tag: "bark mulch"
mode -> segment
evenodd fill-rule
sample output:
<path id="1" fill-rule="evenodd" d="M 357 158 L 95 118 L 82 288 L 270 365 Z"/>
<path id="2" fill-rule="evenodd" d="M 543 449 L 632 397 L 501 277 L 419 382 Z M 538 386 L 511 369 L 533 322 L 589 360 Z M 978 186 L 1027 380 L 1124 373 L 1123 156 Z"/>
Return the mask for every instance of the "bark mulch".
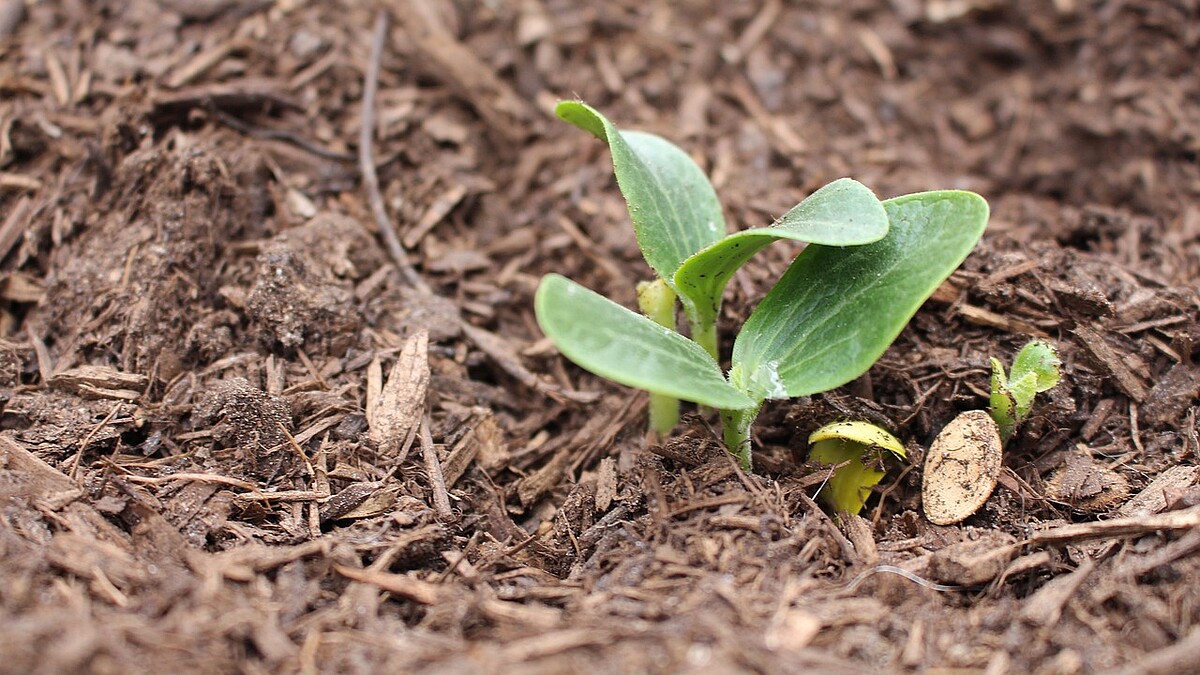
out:
<path id="1" fill-rule="evenodd" d="M 177 1 L 0 0 L 0 672 L 795 672 L 1178 673 L 1200 665 L 1200 443 L 1196 430 L 1200 297 L 1200 6 L 1193 0 L 722 2 Z M 542 273 L 559 271 L 629 305 L 636 281 L 647 276 L 603 144 L 553 118 L 554 102 L 579 96 L 624 126 L 655 131 L 687 149 L 711 175 L 733 227 L 763 226 L 826 181 L 852 175 L 886 197 L 933 188 L 967 188 L 987 196 L 994 215 L 982 242 L 865 377 L 830 393 L 767 405 L 756 431 L 756 472 L 741 472 L 696 410 L 668 440 L 646 437 L 643 395 L 594 378 L 561 359 L 535 326 L 531 297 Z M 1059 346 L 1065 375 L 1006 449 L 998 488 L 978 513 L 958 525 L 934 526 L 921 513 L 924 448 L 957 413 L 986 406 L 990 356 L 1006 360 L 1035 335 Z M 860 517 L 831 518 L 812 501 L 824 476 L 806 461 L 806 437 L 821 423 L 848 418 L 876 420 L 909 444 L 911 463 L 893 467 Z M 777 243 L 732 281 L 721 326 L 725 343 L 798 249 Z"/>

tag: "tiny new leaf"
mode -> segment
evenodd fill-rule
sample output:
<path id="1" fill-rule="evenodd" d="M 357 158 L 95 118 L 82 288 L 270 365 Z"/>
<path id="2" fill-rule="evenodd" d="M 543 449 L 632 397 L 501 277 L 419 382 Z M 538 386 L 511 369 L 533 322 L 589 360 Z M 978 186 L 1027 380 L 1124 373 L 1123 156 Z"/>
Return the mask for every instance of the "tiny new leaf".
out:
<path id="1" fill-rule="evenodd" d="M 1005 441 L 1015 432 L 1017 421 L 1017 400 L 1008 383 L 1003 364 L 994 357 L 990 359 L 992 371 L 990 383 L 989 411 L 999 430 L 1001 439 Z"/>
<path id="2" fill-rule="evenodd" d="M 1060 367 L 1062 363 L 1055 348 L 1048 343 L 1040 340 L 1035 340 L 1028 343 L 1020 350 L 1013 363 L 1010 376 L 1015 380 L 1024 377 L 1028 374 L 1034 374 L 1036 381 L 1035 389 L 1037 393 L 1044 393 L 1057 385 L 1060 379 Z"/>
<path id="3" fill-rule="evenodd" d="M 886 237 L 872 244 L 843 248 L 819 245 L 807 246 L 753 312 L 736 339 L 730 380 L 754 399 L 798 397 L 835 388 L 861 375 L 880 357 L 924 301 L 967 256 L 982 234 L 988 218 L 988 204 L 973 192 L 937 191 L 908 195 L 883 202 L 891 226 Z"/>
<path id="4" fill-rule="evenodd" d="M 535 312 L 541 329 L 567 358 L 590 372 L 623 385 L 723 409 L 739 409 L 753 407 L 754 403 L 727 381 L 719 366 L 706 351 L 695 342 L 560 275 L 550 274 L 543 277 L 535 297 Z"/>
<path id="5" fill-rule="evenodd" d="M 1016 429 L 1030 413 L 1036 394 L 1050 390 L 1059 383 L 1061 361 L 1055 348 L 1047 342 L 1035 340 L 1024 345 L 1014 360 L 1009 376 L 1005 375 L 1003 364 L 996 358 L 991 359 L 992 372 L 989 412 L 999 428 L 1002 440 L 1006 441 L 1015 433 Z"/>

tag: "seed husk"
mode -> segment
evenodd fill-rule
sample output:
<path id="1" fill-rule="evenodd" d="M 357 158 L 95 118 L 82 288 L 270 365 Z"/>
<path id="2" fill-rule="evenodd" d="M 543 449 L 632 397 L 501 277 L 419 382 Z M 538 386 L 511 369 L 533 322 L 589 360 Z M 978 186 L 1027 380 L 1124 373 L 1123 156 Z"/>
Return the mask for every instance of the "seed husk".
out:
<path id="1" fill-rule="evenodd" d="M 968 411 L 959 415 L 942 430 L 932 444 L 926 458 L 922 484 L 923 509 L 928 519 L 935 524 L 948 525 L 960 522 L 975 513 L 983 505 L 994 490 L 1002 463 L 1002 446 L 998 426 L 986 411 Z"/>

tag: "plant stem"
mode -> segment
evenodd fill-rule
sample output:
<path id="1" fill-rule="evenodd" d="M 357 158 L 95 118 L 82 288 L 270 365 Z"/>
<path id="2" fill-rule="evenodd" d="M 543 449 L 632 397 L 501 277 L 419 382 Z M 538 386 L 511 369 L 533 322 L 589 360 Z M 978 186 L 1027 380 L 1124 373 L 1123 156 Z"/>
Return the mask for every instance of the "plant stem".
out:
<path id="1" fill-rule="evenodd" d="M 723 429 L 723 437 L 729 451 L 736 456 L 742 468 L 747 471 L 752 471 L 752 461 L 750 429 L 761 407 L 760 403 L 752 408 L 736 410 L 720 410 Z"/>
<path id="2" fill-rule="evenodd" d="M 716 321 L 710 323 L 691 321 L 692 339 L 707 351 L 714 360 L 720 363 L 717 340 Z"/>
<path id="3" fill-rule="evenodd" d="M 653 281 L 641 281 L 637 287 L 638 306 L 646 316 L 655 322 L 671 330 L 676 330 L 676 293 L 660 278 Z M 668 434 L 678 422 L 679 414 L 679 402 L 677 398 L 650 392 L 648 405 L 649 427 L 654 431 L 662 435 Z"/>
<path id="4" fill-rule="evenodd" d="M 685 301 L 685 311 L 691 331 L 693 341 L 699 345 L 720 365 L 715 318 L 712 322 L 704 321 Z M 700 406 L 701 414 L 707 417 L 712 413 L 713 409 L 706 406 Z"/>
<path id="5" fill-rule="evenodd" d="M 675 398 L 661 394 L 649 393 L 648 408 L 648 415 L 649 419 L 648 426 L 662 437 L 670 433 L 679 420 L 679 400 Z"/>

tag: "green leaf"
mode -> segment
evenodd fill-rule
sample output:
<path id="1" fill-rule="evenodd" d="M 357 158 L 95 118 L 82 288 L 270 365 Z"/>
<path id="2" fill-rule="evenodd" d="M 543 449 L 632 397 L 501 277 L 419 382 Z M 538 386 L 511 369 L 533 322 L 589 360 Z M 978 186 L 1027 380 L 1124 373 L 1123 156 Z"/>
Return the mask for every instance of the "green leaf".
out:
<path id="1" fill-rule="evenodd" d="M 973 192 L 937 191 L 904 196 L 883 202 L 891 225 L 887 237 L 873 244 L 844 248 L 810 245 L 801 253 L 752 314 L 735 341 L 730 379 L 736 386 L 757 399 L 806 396 L 840 386 L 864 373 L 883 353 L 935 288 L 963 261 L 980 238 L 988 218 L 988 204 Z"/>
<path id="2" fill-rule="evenodd" d="M 1057 385 L 1060 379 L 1060 371 L 1061 361 L 1055 348 L 1047 342 L 1035 340 L 1028 343 L 1020 350 L 1013 363 L 1011 371 L 1011 375 L 1014 380 L 1024 376 L 1028 373 L 1032 373 L 1036 379 L 1036 393 L 1045 392 Z"/>
<path id="3" fill-rule="evenodd" d="M 1037 391 L 1038 381 L 1037 375 L 1033 372 L 1026 372 L 1023 376 L 1010 378 L 1007 388 L 1015 402 L 1016 424 L 1019 425 L 1029 414 Z"/>
<path id="4" fill-rule="evenodd" d="M 888 218 L 883 206 L 870 189 L 853 179 L 842 178 L 820 188 L 789 211 L 771 226 L 749 229 L 734 233 L 698 252 L 686 260 L 675 274 L 674 283 L 679 293 L 689 298 L 694 304 L 698 322 L 712 323 L 718 315 L 724 290 L 729 279 L 749 259 L 772 242 L 782 239 L 788 239 L 832 246 L 845 246 L 867 244 L 883 238 L 888 230 Z"/>
<path id="5" fill-rule="evenodd" d="M 581 101 L 562 101 L 556 107 L 555 112 L 559 117 L 607 142 L 611 151 L 615 176 L 628 205 L 638 243 L 648 264 L 673 287 L 675 274 L 682 262 L 698 251 L 719 240 L 726 234 L 720 202 L 705 174 L 685 152 L 665 139 L 650 133 L 619 130 L 599 112 Z"/>
<path id="6" fill-rule="evenodd" d="M 564 356 L 586 370 L 620 384 L 717 408 L 736 409 L 753 407 L 754 403 L 727 381 L 715 361 L 696 343 L 560 275 L 551 274 L 543 277 L 535 297 L 535 311 L 539 325 Z"/>
<path id="7" fill-rule="evenodd" d="M 1016 424 L 1024 423 L 1026 417 L 1030 416 L 1030 411 L 1033 406 L 1033 398 L 1038 392 L 1038 376 L 1032 372 L 1026 372 L 1025 376 L 1015 377 L 1008 381 L 1008 393 L 1013 395 L 1013 399 L 1016 403 Z"/>
<path id="8" fill-rule="evenodd" d="M 1007 441 L 1015 431 L 1017 423 L 1016 400 L 1009 388 L 1003 365 L 999 360 L 994 357 L 990 359 L 992 370 L 990 384 L 989 413 L 999 429 L 1002 441 Z"/>

